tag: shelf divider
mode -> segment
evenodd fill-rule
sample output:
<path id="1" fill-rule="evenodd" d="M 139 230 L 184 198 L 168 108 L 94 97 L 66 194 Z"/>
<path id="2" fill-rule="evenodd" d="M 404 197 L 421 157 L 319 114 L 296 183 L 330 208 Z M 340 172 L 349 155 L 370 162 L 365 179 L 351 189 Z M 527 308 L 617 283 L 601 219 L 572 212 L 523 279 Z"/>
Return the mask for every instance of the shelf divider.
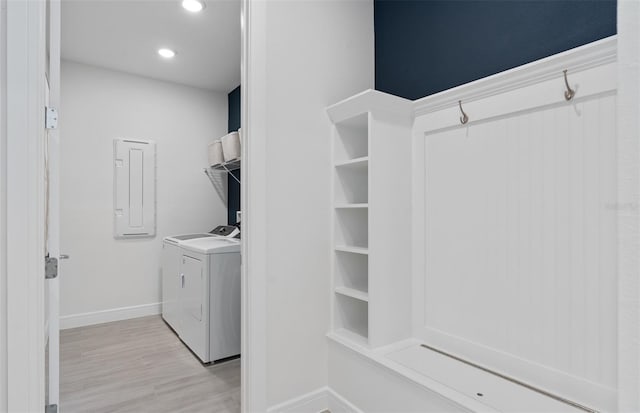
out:
<path id="1" fill-rule="evenodd" d="M 354 167 L 352 168 L 360 167 L 364 168 L 364 167 L 368 166 L 368 162 L 369 158 L 368 156 L 363 156 L 365 157 L 361 157 L 345 161 L 339 162 L 334 165 L 338 168 L 343 167 Z"/>
<path id="2" fill-rule="evenodd" d="M 335 287 L 335 293 L 350 297 L 361 301 L 368 302 L 369 298 L 368 293 L 356 289 L 343 286 Z"/>
<path id="3" fill-rule="evenodd" d="M 342 204 L 337 204 L 335 205 L 335 209 L 363 209 L 368 208 L 369 203 L 344 203 Z"/>
<path id="4" fill-rule="evenodd" d="M 336 251 L 346 252 L 359 254 L 368 255 L 368 248 L 352 246 L 342 245 L 337 245 L 335 248 Z"/>
<path id="5" fill-rule="evenodd" d="M 365 337 L 358 333 L 345 328 L 339 328 L 330 333 L 329 332 L 329 336 L 341 341 L 345 340 L 348 342 L 353 343 L 361 347 L 365 348 L 369 348 L 368 337 Z"/>

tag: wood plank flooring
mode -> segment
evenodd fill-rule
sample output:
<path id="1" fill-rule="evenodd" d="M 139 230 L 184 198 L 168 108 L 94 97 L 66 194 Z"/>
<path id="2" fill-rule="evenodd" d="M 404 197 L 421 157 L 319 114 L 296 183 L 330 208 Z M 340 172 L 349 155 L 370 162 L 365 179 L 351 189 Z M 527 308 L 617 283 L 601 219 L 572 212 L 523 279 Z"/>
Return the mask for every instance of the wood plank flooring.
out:
<path id="1" fill-rule="evenodd" d="M 61 357 L 60 410 L 65 413 L 91 412 L 96 413 L 116 412 L 120 413 L 161 412 L 191 413 L 208 412 L 233 413 L 240 412 L 240 358 L 209 366 L 201 364 L 168 327 L 158 315 L 61 331 Z"/>

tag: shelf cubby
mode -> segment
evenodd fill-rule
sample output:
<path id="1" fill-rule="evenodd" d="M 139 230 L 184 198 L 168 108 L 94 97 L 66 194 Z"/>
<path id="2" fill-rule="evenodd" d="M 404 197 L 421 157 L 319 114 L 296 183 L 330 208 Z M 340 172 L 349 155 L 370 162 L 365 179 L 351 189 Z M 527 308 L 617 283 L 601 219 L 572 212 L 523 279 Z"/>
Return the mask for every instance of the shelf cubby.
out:
<path id="1" fill-rule="evenodd" d="M 337 293 L 335 299 L 336 306 L 335 309 L 335 324 L 338 330 L 345 330 L 361 338 L 362 343 L 368 341 L 369 328 L 368 303 L 360 299 Z"/>
<path id="2" fill-rule="evenodd" d="M 364 208 L 348 208 L 346 209 L 336 209 L 335 214 L 335 240 L 336 244 L 361 248 L 368 248 L 368 209 Z"/>
<path id="3" fill-rule="evenodd" d="M 335 202 L 338 204 L 363 203 L 368 203 L 368 168 L 336 168 L 335 173 Z"/>
<path id="4" fill-rule="evenodd" d="M 368 156 L 368 113 L 364 113 L 335 124 L 336 132 L 336 141 L 334 147 L 334 160 L 338 163 L 365 157 Z"/>
<path id="5" fill-rule="evenodd" d="M 337 251 L 335 255 L 335 284 L 336 288 L 343 287 L 354 289 L 368 294 L 368 259 L 367 255 L 350 253 L 342 251 Z"/>

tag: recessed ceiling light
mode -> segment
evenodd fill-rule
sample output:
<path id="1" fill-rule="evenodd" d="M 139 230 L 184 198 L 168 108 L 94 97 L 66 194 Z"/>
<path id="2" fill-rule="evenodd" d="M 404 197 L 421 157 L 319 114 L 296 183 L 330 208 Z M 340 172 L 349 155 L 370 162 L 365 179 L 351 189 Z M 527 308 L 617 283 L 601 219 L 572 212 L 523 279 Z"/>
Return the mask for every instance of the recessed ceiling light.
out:
<path id="1" fill-rule="evenodd" d="M 176 54 L 173 50 L 165 48 L 162 48 L 158 50 L 158 54 L 163 57 L 169 59 L 169 58 L 173 58 Z"/>
<path id="2" fill-rule="evenodd" d="M 195 13 L 199 12 L 203 10 L 205 6 L 204 2 L 200 0 L 182 0 L 182 7 L 187 10 L 191 12 Z"/>

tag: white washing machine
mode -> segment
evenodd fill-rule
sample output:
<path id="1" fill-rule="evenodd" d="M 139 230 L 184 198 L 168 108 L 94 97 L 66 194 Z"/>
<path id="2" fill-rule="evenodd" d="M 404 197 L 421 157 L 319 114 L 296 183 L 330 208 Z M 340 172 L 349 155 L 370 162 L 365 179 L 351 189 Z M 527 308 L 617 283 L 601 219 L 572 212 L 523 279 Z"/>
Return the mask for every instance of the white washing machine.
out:
<path id="1" fill-rule="evenodd" d="M 216 235 L 209 233 L 197 233 L 195 234 L 188 234 L 172 236 L 165 237 L 164 240 L 176 244 L 181 244 L 181 243 L 189 240 L 201 238 L 213 237 Z"/>
<path id="2" fill-rule="evenodd" d="M 203 362 L 207 363 L 240 354 L 240 243 L 239 239 L 213 235 L 215 236 L 197 237 L 176 242 L 168 237 L 164 239 L 162 268 L 163 278 L 163 318 L 176 332 L 181 339 Z"/>

